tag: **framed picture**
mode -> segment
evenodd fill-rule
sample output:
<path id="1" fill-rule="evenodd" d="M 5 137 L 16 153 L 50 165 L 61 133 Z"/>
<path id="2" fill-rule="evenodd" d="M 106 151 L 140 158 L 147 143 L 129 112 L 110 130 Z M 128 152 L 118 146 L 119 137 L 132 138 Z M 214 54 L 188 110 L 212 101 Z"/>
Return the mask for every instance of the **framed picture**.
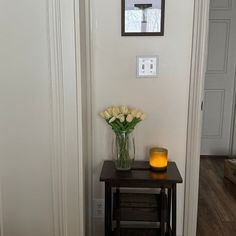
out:
<path id="1" fill-rule="evenodd" d="M 121 16 L 122 20 L 122 36 L 164 36 L 164 18 L 165 4 L 165 0 L 122 0 L 122 12 Z"/>

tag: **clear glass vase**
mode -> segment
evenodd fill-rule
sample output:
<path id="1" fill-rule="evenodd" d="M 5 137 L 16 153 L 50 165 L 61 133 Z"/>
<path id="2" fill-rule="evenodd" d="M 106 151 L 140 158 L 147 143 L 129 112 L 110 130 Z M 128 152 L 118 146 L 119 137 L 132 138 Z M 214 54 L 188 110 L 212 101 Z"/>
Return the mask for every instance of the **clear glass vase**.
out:
<path id="1" fill-rule="evenodd" d="M 135 158 L 135 142 L 133 133 L 129 131 L 130 132 L 125 131 L 121 131 L 117 132 L 117 131 L 114 133 L 113 140 L 112 150 L 113 158 L 115 165 L 116 169 L 122 171 L 130 170 L 132 166 L 133 162 Z"/>

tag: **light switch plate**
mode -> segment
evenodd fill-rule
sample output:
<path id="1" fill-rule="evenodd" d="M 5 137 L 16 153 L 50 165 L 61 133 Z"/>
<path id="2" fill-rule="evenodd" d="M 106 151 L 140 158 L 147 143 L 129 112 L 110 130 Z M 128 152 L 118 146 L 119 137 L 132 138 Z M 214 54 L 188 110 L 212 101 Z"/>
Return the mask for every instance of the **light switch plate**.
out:
<path id="1" fill-rule="evenodd" d="M 137 78 L 154 78 L 158 77 L 159 65 L 159 57 L 157 56 L 138 56 L 137 59 Z"/>

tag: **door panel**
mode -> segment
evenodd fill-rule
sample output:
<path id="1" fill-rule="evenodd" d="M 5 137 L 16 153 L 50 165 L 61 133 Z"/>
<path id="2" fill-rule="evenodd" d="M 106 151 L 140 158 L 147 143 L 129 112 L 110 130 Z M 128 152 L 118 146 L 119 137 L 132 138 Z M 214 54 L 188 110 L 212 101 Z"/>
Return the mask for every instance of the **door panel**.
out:
<path id="1" fill-rule="evenodd" d="M 205 109 L 209 111 L 205 114 L 203 122 L 203 125 L 207 124 L 207 126 L 203 126 L 203 134 L 202 134 L 204 138 L 221 138 L 222 136 L 223 121 L 224 105 L 224 99 L 225 91 L 223 90 L 205 90 Z"/>
<path id="2" fill-rule="evenodd" d="M 50 107 L 49 80 L 50 76 L 48 55 L 47 10 L 47 5 L 46 1 L 31 0 L 32 1 L 12 1 L 4 0 L 0 2 L 0 36 L 1 40 L 0 49 L 0 63 L 1 65 L 0 76 L 0 156 L 1 198 L 2 202 L 0 211 L 2 215 L 2 236 L 54 236 L 53 219 L 52 183 L 50 139 Z"/>
<path id="3" fill-rule="evenodd" d="M 211 0 L 211 6 L 209 24 L 209 39 L 208 54 L 207 67 L 205 81 L 205 94 L 202 137 L 202 142 L 201 155 L 228 155 L 229 153 L 231 142 L 231 134 L 232 114 L 234 91 L 234 84 L 236 56 L 235 48 L 236 44 L 236 1 L 224 0 Z"/>
<path id="4" fill-rule="evenodd" d="M 207 74 L 214 73 L 226 73 L 227 71 L 228 51 L 229 47 L 230 25 L 230 21 L 228 20 L 210 20 L 209 25 L 209 49 L 207 65 Z"/>
<path id="5" fill-rule="evenodd" d="M 232 4 L 232 0 L 212 0 L 211 3 L 211 10 L 226 10 L 231 8 Z"/>

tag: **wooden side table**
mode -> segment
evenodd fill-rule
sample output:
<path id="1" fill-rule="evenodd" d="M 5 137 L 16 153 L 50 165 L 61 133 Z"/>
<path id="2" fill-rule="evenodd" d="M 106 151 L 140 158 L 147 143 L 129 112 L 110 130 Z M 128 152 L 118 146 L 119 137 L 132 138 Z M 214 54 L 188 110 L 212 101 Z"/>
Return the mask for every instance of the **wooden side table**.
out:
<path id="1" fill-rule="evenodd" d="M 131 235 L 135 236 L 135 229 L 123 229 L 121 223 L 122 219 L 120 219 L 120 188 L 138 188 L 161 189 L 159 198 L 161 203 L 160 211 L 160 228 L 156 230 L 151 230 L 152 234 L 145 233 L 142 235 L 147 235 L 176 236 L 176 187 L 177 183 L 182 183 L 182 178 L 175 163 L 176 162 L 169 162 L 168 167 L 166 172 L 154 172 L 150 170 L 149 163 L 145 161 L 135 161 L 131 171 L 116 171 L 113 161 L 104 161 L 102 171 L 100 177 L 100 181 L 105 182 L 105 236 L 118 235 Z M 114 202 L 116 202 L 116 228 L 113 232 L 112 228 L 113 214 L 112 215 Z M 112 189 L 115 189 L 116 195 L 115 200 L 114 198 Z M 141 229 L 139 229 L 139 234 L 140 236 Z M 165 201 L 168 204 L 164 204 Z"/>

